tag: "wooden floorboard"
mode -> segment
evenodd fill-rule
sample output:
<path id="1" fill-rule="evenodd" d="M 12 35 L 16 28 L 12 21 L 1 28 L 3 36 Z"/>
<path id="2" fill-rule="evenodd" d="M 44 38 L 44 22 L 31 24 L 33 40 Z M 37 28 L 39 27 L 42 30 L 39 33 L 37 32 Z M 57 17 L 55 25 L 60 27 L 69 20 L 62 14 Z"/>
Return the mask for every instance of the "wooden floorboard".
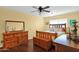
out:
<path id="1" fill-rule="evenodd" d="M 2 49 L 1 47 L 0 52 L 54 52 L 54 50 L 52 48 L 48 51 L 46 51 L 40 47 L 39 47 L 35 45 L 33 45 L 33 40 L 31 38 L 28 42 L 28 45 L 21 45 L 17 47 L 15 47 L 11 49 Z"/>

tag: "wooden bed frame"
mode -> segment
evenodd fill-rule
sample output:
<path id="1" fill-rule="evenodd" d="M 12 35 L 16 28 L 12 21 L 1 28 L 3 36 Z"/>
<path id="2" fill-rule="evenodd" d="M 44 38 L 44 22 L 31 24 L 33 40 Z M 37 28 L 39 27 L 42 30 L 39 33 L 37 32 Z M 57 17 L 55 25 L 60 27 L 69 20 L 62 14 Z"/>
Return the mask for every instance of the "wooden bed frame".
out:
<path id="1" fill-rule="evenodd" d="M 51 46 L 52 42 L 52 39 L 55 39 L 57 37 L 57 33 L 52 33 L 41 31 L 36 31 L 36 37 L 33 37 L 33 41 L 34 45 L 36 45 L 42 48 L 47 51 L 53 46 Z M 64 28 L 66 30 L 66 24 L 50 24 L 49 27 L 49 29 L 51 25 L 53 29 L 53 26 L 57 28 Z M 66 31 L 64 32 L 66 33 Z"/>

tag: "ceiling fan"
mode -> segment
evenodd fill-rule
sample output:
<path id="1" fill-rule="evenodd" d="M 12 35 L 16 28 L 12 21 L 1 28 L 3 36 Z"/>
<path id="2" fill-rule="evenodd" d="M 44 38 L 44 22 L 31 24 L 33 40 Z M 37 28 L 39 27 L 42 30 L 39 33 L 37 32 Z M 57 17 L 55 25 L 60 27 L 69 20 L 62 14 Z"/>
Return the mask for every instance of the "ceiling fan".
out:
<path id="1" fill-rule="evenodd" d="M 43 7 L 42 6 L 36 7 L 34 5 L 33 8 L 37 10 L 31 12 L 39 12 L 40 15 L 43 11 L 44 12 L 50 13 L 50 11 L 46 9 L 51 8 L 49 6 Z"/>

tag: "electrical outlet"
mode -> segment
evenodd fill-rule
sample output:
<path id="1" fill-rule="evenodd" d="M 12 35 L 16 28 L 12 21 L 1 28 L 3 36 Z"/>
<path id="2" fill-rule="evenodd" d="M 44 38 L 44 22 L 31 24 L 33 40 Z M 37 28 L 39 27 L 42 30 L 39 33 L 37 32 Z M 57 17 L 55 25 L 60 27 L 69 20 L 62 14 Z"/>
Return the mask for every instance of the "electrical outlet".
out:
<path id="1" fill-rule="evenodd" d="M 1 43 L 3 43 L 3 40 L 1 40 Z"/>

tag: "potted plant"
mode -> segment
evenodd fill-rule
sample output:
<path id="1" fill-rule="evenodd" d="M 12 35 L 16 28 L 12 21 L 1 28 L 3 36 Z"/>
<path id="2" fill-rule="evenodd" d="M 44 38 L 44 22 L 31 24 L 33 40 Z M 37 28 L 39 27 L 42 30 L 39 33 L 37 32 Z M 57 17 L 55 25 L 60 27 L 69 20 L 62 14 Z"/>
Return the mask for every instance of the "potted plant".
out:
<path id="1" fill-rule="evenodd" d="M 77 29 L 79 26 L 76 24 L 79 23 L 75 20 L 70 21 L 72 22 L 71 27 L 72 36 L 73 38 L 71 39 L 76 40 L 77 40 L 77 33 L 78 29 Z"/>

